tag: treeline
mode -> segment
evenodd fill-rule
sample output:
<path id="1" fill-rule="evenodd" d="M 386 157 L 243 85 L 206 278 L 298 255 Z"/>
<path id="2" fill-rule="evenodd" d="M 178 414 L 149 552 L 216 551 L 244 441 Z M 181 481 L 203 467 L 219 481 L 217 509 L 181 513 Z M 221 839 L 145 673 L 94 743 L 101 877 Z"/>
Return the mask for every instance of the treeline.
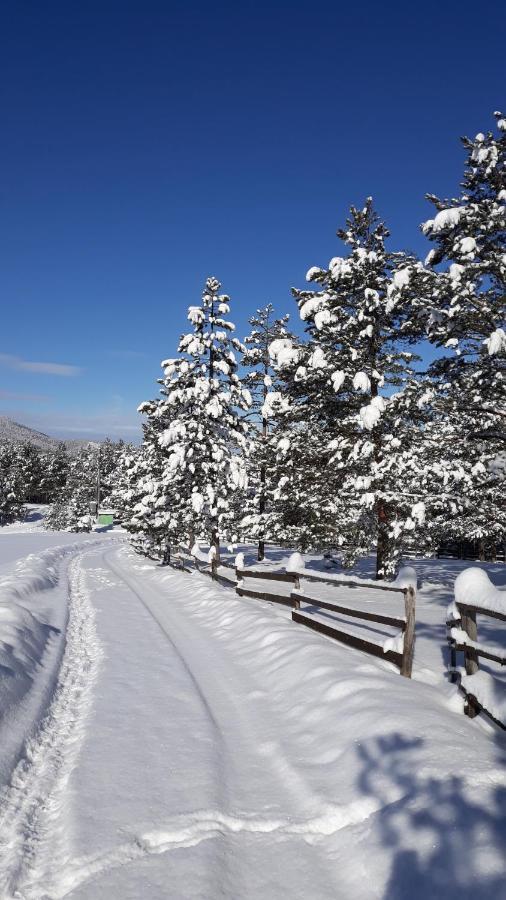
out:
<path id="1" fill-rule="evenodd" d="M 69 457 L 65 444 L 61 443 L 54 451 L 43 450 L 31 443 L 0 443 L 0 524 L 7 524 L 21 517 L 26 503 L 49 503 L 64 486 L 69 466 Z"/>
<path id="2" fill-rule="evenodd" d="M 113 500 L 137 547 L 144 553 L 167 557 L 173 545 L 204 537 L 219 555 L 220 543 L 255 538 L 262 559 L 265 541 L 280 541 L 301 549 L 341 547 L 347 564 L 376 548 L 378 576 L 390 576 L 407 548 L 431 553 L 443 539 L 479 540 L 490 549 L 504 539 L 506 520 L 504 495 L 505 433 L 506 118 L 496 112 L 497 131 L 462 140 L 467 156 L 460 196 L 448 200 L 429 195 L 435 214 L 421 228 L 433 246 L 425 260 L 392 248 L 389 233 L 369 198 L 362 208 L 352 208 L 345 226 L 337 232 L 345 251 L 324 266 L 309 268 L 305 290 L 292 290 L 304 328 L 303 340 L 289 331 L 288 317 L 276 318 L 270 305 L 251 318 L 251 331 L 242 344 L 236 337 L 229 316 L 230 301 L 215 278 L 209 278 L 200 304 L 189 308 L 191 331 L 180 339 L 176 357 L 163 361 L 160 395 L 139 408 L 146 418 L 142 448 L 122 454 Z"/>
<path id="3" fill-rule="evenodd" d="M 496 112 L 496 131 L 463 139 L 466 161 L 460 196 L 446 200 L 428 195 L 435 213 L 421 228 L 433 247 L 424 261 L 395 247 L 370 198 L 361 208 L 353 208 L 338 236 L 345 248 L 326 265 L 308 269 L 306 289 L 292 291 L 305 335 L 291 333 L 288 315 L 277 317 L 269 304 L 250 318 L 251 332 L 240 342 L 230 319 L 230 301 L 215 278 L 208 278 L 200 303 L 189 308 L 190 331 L 181 338 L 175 356 L 163 361 L 159 395 L 139 408 L 145 416 L 143 444 L 138 448 L 109 444 L 100 451 L 102 500 L 113 506 L 141 553 L 167 559 L 173 546 L 205 538 L 218 556 L 221 544 L 256 539 L 261 560 L 267 541 L 276 541 L 302 550 L 340 548 L 348 566 L 375 548 L 378 577 L 390 577 L 405 551 L 432 553 L 443 540 L 480 541 L 484 555 L 505 540 L 506 400 L 506 117 Z M 92 446 L 70 459 L 61 448 L 36 469 L 34 452 L 25 448 L 14 463 L 11 448 L 0 448 L 0 517 L 7 522 L 29 498 L 51 502 L 47 527 L 77 530 L 91 528 L 90 503 L 96 496 L 98 453 Z"/>
<path id="4" fill-rule="evenodd" d="M 57 530 L 90 531 L 93 521 L 90 512 L 90 502 L 96 500 L 100 481 L 100 499 L 106 503 L 112 491 L 112 476 L 125 449 L 124 441 L 114 442 L 107 440 L 101 444 L 90 444 L 71 454 L 63 441 L 53 450 L 44 450 L 29 442 L 0 444 L 0 525 L 8 524 L 22 517 L 25 512 L 25 505 L 30 503 L 51 505 L 45 521 L 46 527 Z"/>

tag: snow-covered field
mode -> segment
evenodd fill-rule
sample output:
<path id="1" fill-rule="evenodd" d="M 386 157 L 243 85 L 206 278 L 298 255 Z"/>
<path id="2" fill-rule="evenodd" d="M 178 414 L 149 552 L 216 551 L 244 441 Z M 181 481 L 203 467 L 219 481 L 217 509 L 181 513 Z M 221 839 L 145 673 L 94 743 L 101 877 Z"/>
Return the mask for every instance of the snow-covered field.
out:
<path id="1" fill-rule="evenodd" d="M 201 575 L 166 570 L 133 554 L 122 536 L 114 533 L 83 535 L 45 533 L 33 522 L 0 530 L 0 779 L 0 897 L 29 900 L 70 897 L 81 900 L 185 900 L 302 898 L 306 900 L 440 898 L 506 899 L 506 742 L 504 734 L 482 717 L 470 721 L 462 713 L 463 699 L 446 678 L 445 614 L 455 577 L 465 564 L 455 561 L 415 560 L 419 582 L 414 680 L 402 679 L 391 664 L 353 651 L 291 622 L 289 609 L 237 596 Z M 497 585 L 506 584 L 505 566 L 487 565 L 487 571 Z M 506 646 L 504 629 L 488 633 L 480 627 L 480 637 Z"/>

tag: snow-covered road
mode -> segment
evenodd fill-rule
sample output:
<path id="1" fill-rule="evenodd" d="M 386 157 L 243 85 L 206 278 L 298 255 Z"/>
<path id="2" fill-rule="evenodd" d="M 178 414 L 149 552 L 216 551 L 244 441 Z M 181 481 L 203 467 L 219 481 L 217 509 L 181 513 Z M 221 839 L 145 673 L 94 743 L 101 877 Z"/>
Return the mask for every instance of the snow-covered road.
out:
<path id="1" fill-rule="evenodd" d="M 236 596 L 201 577 L 161 569 L 108 540 L 75 552 L 69 567 L 69 617 L 65 650 L 50 710 L 20 764 L 2 801 L 0 820 L 0 882 L 4 898 L 97 900 L 276 899 L 284 897 L 318 900 L 388 898 L 506 898 L 504 746 L 489 728 L 463 718 L 455 689 L 402 680 L 387 663 L 370 659 L 292 624 L 285 610 Z"/>

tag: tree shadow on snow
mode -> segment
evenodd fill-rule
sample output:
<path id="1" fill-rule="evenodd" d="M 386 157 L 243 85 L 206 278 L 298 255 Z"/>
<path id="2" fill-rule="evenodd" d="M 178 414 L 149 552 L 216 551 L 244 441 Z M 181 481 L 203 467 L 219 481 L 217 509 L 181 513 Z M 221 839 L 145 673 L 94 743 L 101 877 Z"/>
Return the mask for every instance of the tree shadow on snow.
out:
<path id="1" fill-rule="evenodd" d="M 375 820 L 381 844 L 393 852 L 391 869 L 382 900 L 502 900 L 506 900 L 505 863 L 506 837 L 506 787 L 490 785 L 487 791 L 474 789 L 471 772 L 468 778 L 453 776 L 441 778 L 423 774 L 422 754 L 423 738 L 409 739 L 398 733 L 364 742 L 357 750 L 363 766 L 358 785 L 363 794 L 380 800 L 381 808 Z M 496 742 L 504 765 L 506 745 L 503 736 L 499 735 Z"/>

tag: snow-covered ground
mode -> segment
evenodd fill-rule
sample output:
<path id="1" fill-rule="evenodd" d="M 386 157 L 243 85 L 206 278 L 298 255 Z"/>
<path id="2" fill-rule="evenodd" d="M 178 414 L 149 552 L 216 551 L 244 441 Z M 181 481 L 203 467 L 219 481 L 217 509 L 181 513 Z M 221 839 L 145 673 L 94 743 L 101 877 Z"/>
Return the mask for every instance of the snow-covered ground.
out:
<path id="1" fill-rule="evenodd" d="M 135 555 L 119 534 L 84 535 L 30 533 L 0 529 L 0 701 L 4 713 L 0 726 L 0 897 L 30 900 L 70 897 L 80 900 L 186 900 L 303 898 L 307 900 L 404 900 L 408 898 L 506 898 L 506 742 L 504 734 L 481 717 L 470 721 L 462 714 L 463 700 L 446 678 L 445 612 L 461 562 L 432 560 L 414 561 L 420 585 L 417 601 L 417 641 L 413 681 L 401 678 L 390 663 L 366 656 L 294 624 L 287 609 L 234 594 L 203 576 L 164 569 Z M 495 584 L 506 583 L 504 566 L 486 566 Z M 506 645 L 506 636 L 496 630 L 490 637 Z"/>

